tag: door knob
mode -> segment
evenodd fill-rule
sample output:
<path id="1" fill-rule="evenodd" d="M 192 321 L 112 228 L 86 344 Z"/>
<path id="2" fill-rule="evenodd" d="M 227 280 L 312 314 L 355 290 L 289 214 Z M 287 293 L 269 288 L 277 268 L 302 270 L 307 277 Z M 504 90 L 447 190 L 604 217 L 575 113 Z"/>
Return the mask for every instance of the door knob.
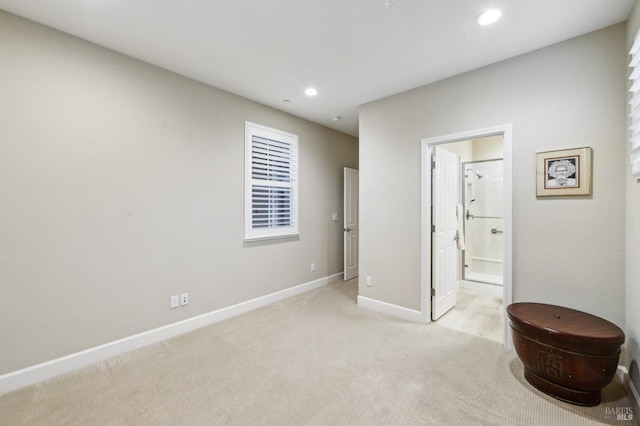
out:
<path id="1" fill-rule="evenodd" d="M 344 229 L 345 232 L 349 232 L 354 229 L 352 228 L 347 228 L 349 227 L 345 228 Z"/>

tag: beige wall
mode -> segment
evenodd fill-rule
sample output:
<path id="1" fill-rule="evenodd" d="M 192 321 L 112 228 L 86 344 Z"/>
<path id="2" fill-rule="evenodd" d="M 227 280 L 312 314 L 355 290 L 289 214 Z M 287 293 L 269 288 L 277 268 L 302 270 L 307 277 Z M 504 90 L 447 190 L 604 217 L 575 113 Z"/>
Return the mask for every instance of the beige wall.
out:
<path id="1" fill-rule="evenodd" d="M 342 167 L 358 167 L 356 139 L 126 57 L 0 11 L 0 99 L 0 286 L 0 375 L 15 370 L 327 276 L 342 272 Z M 300 240 L 245 245 L 243 217 L 244 124 L 246 120 L 300 135 Z M 189 306 L 169 310 L 169 296 L 188 291 L 191 300 Z M 333 212 L 339 213 L 340 222 L 330 220 Z M 310 272 L 310 262 L 316 262 L 316 272 Z"/>
<path id="2" fill-rule="evenodd" d="M 498 136 L 494 136 L 478 140 L 477 143 L 473 143 L 473 161 L 499 159 L 503 158 L 504 153 L 503 150 L 503 136 L 502 135 Z"/>
<path id="3" fill-rule="evenodd" d="M 359 286 L 360 295 L 415 310 L 420 308 L 420 278 L 420 142 L 422 138 L 435 137 L 507 124 L 513 124 L 513 270 L 513 301 L 533 301 L 557 304 L 591 312 L 624 327 L 624 206 L 625 116 L 625 26 L 621 24 L 452 78 L 362 106 L 360 112 L 360 276 L 372 276 L 373 287 Z M 593 196 L 561 199 L 535 199 L 535 152 L 582 146 L 592 146 L 594 158 Z"/>
<path id="4" fill-rule="evenodd" d="M 626 195 L 626 305 L 626 326 L 627 352 L 626 363 L 636 389 L 640 390 L 640 304 L 640 181 L 633 180 L 630 174 L 630 165 L 627 157 L 625 159 L 626 168 L 625 173 Z M 640 6 L 637 2 L 628 20 L 627 35 L 627 52 L 631 49 L 632 42 L 636 33 L 640 28 Z M 624 147 L 629 148 L 628 142 Z"/>

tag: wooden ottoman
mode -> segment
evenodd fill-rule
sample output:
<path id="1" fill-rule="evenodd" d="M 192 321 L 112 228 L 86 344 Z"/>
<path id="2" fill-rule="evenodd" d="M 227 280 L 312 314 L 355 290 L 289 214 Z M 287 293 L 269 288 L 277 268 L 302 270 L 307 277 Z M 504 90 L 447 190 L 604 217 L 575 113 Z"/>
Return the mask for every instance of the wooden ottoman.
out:
<path id="1" fill-rule="evenodd" d="M 573 404 L 589 406 L 599 404 L 601 400 L 601 389 L 610 383 L 616 373 L 621 347 L 625 340 L 624 332 L 614 324 L 596 316 L 568 308 L 538 303 L 514 303 L 506 308 L 512 331 L 513 341 L 517 355 L 524 365 L 524 376 L 528 382 L 538 389 L 556 398 Z"/>

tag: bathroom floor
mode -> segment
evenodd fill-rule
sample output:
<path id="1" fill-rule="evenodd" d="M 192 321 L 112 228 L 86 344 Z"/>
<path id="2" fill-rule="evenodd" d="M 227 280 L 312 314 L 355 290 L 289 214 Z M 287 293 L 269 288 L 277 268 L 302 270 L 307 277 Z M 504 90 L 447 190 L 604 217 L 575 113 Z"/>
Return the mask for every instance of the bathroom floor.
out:
<path id="1" fill-rule="evenodd" d="M 436 321 L 438 325 L 471 334 L 501 343 L 503 343 L 503 338 L 505 314 L 502 297 L 490 294 L 485 292 L 464 288 L 459 288 L 457 296 L 457 305 Z"/>

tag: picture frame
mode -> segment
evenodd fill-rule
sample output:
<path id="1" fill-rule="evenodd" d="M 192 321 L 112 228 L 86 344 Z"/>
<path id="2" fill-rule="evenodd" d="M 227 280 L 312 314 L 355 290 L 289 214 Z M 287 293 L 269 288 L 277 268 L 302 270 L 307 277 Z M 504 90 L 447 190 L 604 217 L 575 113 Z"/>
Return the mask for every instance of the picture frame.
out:
<path id="1" fill-rule="evenodd" d="M 592 150 L 589 146 L 570 149 L 542 152 L 536 154 L 537 159 L 536 174 L 536 197 L 561 196 L 587 196 L 592 194 Z"/>

